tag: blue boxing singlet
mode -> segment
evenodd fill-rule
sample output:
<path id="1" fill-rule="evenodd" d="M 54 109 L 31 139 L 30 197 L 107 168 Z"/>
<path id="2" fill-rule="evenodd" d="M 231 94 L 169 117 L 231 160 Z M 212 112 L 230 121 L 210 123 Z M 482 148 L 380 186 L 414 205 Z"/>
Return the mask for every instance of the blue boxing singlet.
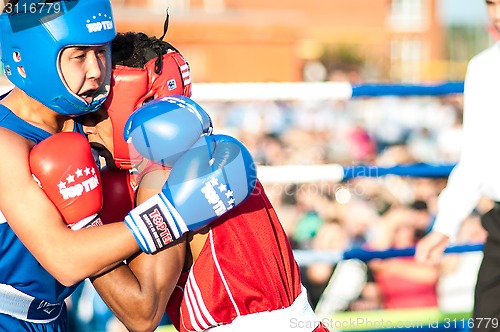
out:
<path id="1" fill-rule="evenodd" d="M 78 285 L 70 287 L 63 286 L 51 275 L 47 272 L 17 237 L 0 210 L 0 331 L 42 331 L 49 332 L 56 331 L 60 332 L 66 330 L 67 315 L 64 301 L 74 290 Z M 24 121 L 4 106 L 0 104 L 0 126 L 9 129 L 30 140 L 37 143 L 50 136 L 51 134 Z M 11 298 L 22 298 L 12 305 L 7 304 Z"/>

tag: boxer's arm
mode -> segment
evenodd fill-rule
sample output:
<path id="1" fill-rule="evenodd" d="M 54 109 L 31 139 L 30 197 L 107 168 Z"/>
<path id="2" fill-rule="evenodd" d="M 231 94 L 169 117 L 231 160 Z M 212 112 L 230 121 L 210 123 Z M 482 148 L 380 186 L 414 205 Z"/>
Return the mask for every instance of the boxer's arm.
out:
<path id="1" fill-rule="evenodd" d="M 185 235 L 170 247 L 153 255 L 141 253 L 131 258 L 127 265 L 122 265 L 103 275 L 91 279 L 95 288 L 108 306 L 130 331 L 142 330 L 154 330 L 158 325 L 165 312 L 165 308 L 182 270 L 184 263 L 186 247 Z M 167 171 L 153 171 L 144 176 L 140 184 L 137 195 L 137 203 L 141 203 L 160 191 L 167 177 Z"/>
<path id="2" fill-rule="evenodd" d="M 0 165 L 0 210 L 8 221 L 9 225 L 23 243 L 48 272 L 64 285 L 72 285 L 110 264 L 120 261 L 136 252 L 139 248 L 133 236 L 124 223 L 118 223 L 96 229 L 86 229 L 75 232 L 68 229 L 57 209 L 33 179 L 28 162 L 32 143 L 19 135 L 5 128 L 0 128 L 0 154 L 2 158 Z"/>
<path id="3" fill-rule="evenodd" d="M 122 265 L 101 276 L 91 279 L 98 293 L 114 314 L 130 331 L 154 330 L 159 324 L 165 312 L 166 306 L 182 270 L 184 264 L 185 248 L 185 234 L 175 245 L 154 255 L 149 255 L 142 253 L 131 259 L 128 265 Z"/>

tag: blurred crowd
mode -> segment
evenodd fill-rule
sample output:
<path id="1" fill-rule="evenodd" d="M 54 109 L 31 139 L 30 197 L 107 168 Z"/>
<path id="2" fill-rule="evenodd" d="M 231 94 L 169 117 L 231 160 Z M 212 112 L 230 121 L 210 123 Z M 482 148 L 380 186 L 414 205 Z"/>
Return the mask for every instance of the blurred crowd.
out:
<path id="1" fill-rule="evenodd" d="M 462 95 L 452 95 L 441 97 L 389 97 L 353 99 L 348 101 L 288 102 L 200 102 L 212 117 L 215 133 L 227 133 L 241 139 L 252 153 L 258 165 L 310 165 L 325 164 L 389 166 L 412 163 L 449 164 L 458 161 L 461 146 L 462 116 Z M 437 208 L 437 197 L 446 184 L 446 178 L 413 178 L 388 175 L 376 178 L 360 177 L 341 183 L 325 181 L 314 183 L 300 183 L 291 176 L 288 184 L 263 183 L 294 249 L 343 251 L 356 248 L 379 250 L 411 247 L 431 228 Z M 404 257 L 372 260 L 367 263 L 353 260 L 336 263 L 317 263 L 301 268 L 304 286 L 308 289 L 310 302 L 319 314 L 326 317 L 336 312 L 347 311 L 433 307 L 446 312 L 468 312 L 472 309 L 473 291 L 477 270 L 482 257 L 482 252 L 446 255 L 439 267 L 417 264 L 412 257 Z M 478 215 L 488 210 L 492 203 L 485 200 L 480 203 L 475 212 L 463 221 L 461 235 L 455 239 L 455 243 L 482 243 L 487 235 L 479 221 Z M 113 317 L 94 293 L 86 302 L 88 308 L 73 308 L 74 321 L 98 322 L 107 323 Z M 83 289 L 75 299 L 74 307 L 93 292 Z M 89 331 L 94 330 L 75 327 L 75 331 Z"/>

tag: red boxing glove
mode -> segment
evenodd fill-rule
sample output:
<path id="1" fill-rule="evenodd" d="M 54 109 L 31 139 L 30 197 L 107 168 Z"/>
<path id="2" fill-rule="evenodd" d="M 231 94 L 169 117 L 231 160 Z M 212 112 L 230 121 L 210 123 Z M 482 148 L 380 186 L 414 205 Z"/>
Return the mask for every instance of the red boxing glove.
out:
<path id="1" fill-rule="evenodd" d="M 30 168 L 33 176 L 45 193 L 58 209 L 67 225 L 75 230 L 81 228 L 102 225 L 102 223 L 97 215 L 102 205 L 102 191 L 98 169 L 93 157 L 88 141 L 83 135 L 73 132 L 62 132 L 54 135 L 37 144 L 31 151 L 29 157 Z"/>
<path id="2" fill-rule="evenodd" d="M 135 182 L 132 181 L 130 172 L 126 170 L 120 170 L 114 171 L 104 168 L 100 174 L 103 196 L 103 206 L 99 214 L 103 223 L 105 224 L 114 222 L 123 221 L 128 212 L 134 208 L 134 201 L 136 187 Z"/>

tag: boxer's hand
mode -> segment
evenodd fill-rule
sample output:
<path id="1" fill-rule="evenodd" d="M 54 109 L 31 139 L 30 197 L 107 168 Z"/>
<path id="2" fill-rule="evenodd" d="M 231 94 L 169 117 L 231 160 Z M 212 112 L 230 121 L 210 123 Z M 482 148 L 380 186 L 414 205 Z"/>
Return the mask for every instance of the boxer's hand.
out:
<path id="1" fill-rule="evenodd" d="M 150 160 L 168 167 L 172 167 L 176 160 L 196 142 L 200 136 L 212 134 L 212 124 L 209 115 L 195 102 L 189 98 L 179 95 L 166 97 L 152 101 L 139 108 L 130 116 L 125 125 L 124 137 L 127 142 L 132 142 L 134 148 L 144 157 Z"/>
<path id="2" fill-rule="evenodd" d="M 130 228 L 143 251 L 148 253 L 152 253 L 161 249 L 179 238 L 188 231 L 196 231 L 200 229 L 245 200 L 254 189 L 256 182 L 256 169 L 252 158 L 249 152 L 243 144 L 234 138 L 224 135 L 210 135 L 199 138 L 197 142 L 179 158 L 173 167 L 168 179 L 163 187 L 162 192 L 150 198 L 131 211 L 125 219 L 126 224 Z"/>
<path id="3" fill-rule="evenodd" d="M 438 264 L 440 262 L 445 250 L 447 247 L 449 240 L 448 236 L 438 232 L 432 231 L 421 239 L 416 246 L 416 250 L 415 257 L 416 261 L 423 263 L 434 265 Z"/>
<path id="4" fill-rule="evenodd" d="M 102 225 L 97 213 L 102 207 L 102 191 L 98 169 L 92 155 L 89 143 L 83 135 L 73 132 L 64 132 L 53 135 L 38 144 L 31 150 L 29 157 L 30 168 L 34 178 L 60 212 L 67 225 L 73 229 Z"/>

